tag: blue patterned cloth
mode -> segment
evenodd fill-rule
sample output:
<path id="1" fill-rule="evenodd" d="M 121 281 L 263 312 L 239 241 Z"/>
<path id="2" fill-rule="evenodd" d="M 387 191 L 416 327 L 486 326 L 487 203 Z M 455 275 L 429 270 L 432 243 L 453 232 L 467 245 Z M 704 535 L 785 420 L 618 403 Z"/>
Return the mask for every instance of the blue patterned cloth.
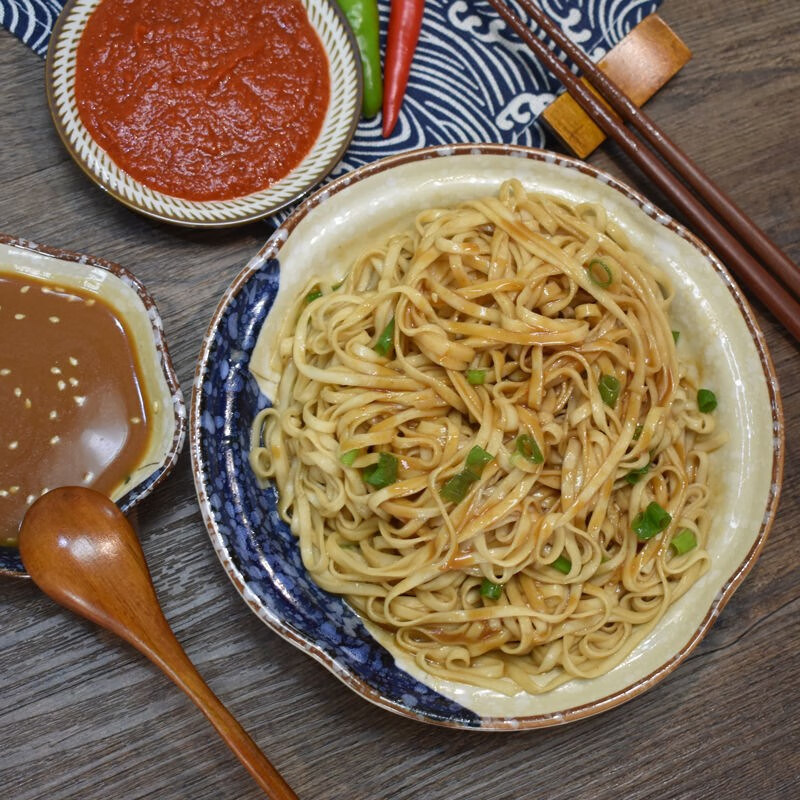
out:
<path id="1" fill-rule="evenodd" d="M 350 148 L 334 175 L 388 155 L 418 147 L 459 142 L 492 142 L 538 146 L 545 146 L 545 134 L 537 119 L 559 90 L 559 84 L 538 62 L 516 35 L 506 27 L 486 0 L 426 0 L 422 29 L 398 126 L 389 140 L 382 137 L 380 117 L 361 122 Z M 660 4 L 661 0 L 539 0 L 540 5 L 594 60 L 599 58 Z M 52 26 L 64 3 L 59 0 L 0 0 L 0 23 L 40 55 L 45 56 Z M 383 32 L 388 24 L 389 0 L 379 0 Z"/>

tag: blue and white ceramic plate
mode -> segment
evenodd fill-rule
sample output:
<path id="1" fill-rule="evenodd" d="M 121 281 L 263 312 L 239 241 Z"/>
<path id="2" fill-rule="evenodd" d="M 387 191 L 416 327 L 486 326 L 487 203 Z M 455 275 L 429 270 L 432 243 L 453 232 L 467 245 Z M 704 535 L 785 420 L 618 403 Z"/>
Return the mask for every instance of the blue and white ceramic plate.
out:
<path id="1" fill-rule="evenodd" d="M 171 472 L 183 447 L 186 428 L 186 408 L 165 340 L 162 322 L 154 300 L 142 283 L 122 266 L 99 258 L 51 248 L 0 234 L 0 273 L 26 276 L 80 290 L 97 297 L 110 306 L 124 323 L 135 349 L 145 396 L 148 400 L 152 431 L 140 463 L 127 480 L 112 491 L 111 497 L 125 513 L 151 492 Z M 17 549 L 0 547 L 0 574 L 27 577 Z"/>
<path id="2" fill-rule="evenodd" d="M 503 730 L 538 728 L 574 720 L 609 709 L 642 693 L 673 671 L 701 640 L 761 551 L 777 508 L 784 453 L 784 428 L 776 378 L 767 349 L 750 307 L 722 264 L 703 244 L 637 193 L 586 164 L 541 150 L 497 145 L 461 145 L 410 152 L 370 164 L 329 184 L 302 204 L 236 278 L 215 311 L 200 355 L 191 404 L 190 433 L 193 470 L 202 513 L 221 563 L 248 606 L 272 629 L 322 663 L 349 687 L 378 705 L 411 718 L 452 727 Z M 429 677 L 400 653 L 387 650 L 344 601 L 319 589 L 304 571 L 295 539 L 277 513 L 275 488 L 261 489 L 247 463 L 250 429 L 254 415 L 270 401 L 275 376 L 252 374 L 249 367 L 255 350 L 258 363 L 265 363 L 283 314 L 298 290 L 314 275 L 344 272 L 371 240 L 404 227 L 421 210 L 495 192 L 505 179 L 517 177 L 525 186 L 569 199 L 601 202 L 636 247 L 669 274 L 676 291 L 673 316 L 680 327 L 693 333 L 679 340 L 720 396 L 719 422 L 730 434 L 724 469 L 715 470 L 711 570 L 670 609 L 661 623 L 618 667 L 597 679 L 572 681 L 542 695 L 506 695 Z"/>

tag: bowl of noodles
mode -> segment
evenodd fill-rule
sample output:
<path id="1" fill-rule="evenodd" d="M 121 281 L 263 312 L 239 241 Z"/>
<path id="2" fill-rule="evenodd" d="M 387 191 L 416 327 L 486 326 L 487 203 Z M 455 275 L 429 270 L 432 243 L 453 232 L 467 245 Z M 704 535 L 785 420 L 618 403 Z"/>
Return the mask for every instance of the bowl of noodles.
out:
<path id="1" fill-rule="evenodd" d="M 324 187 L 292 215 L 230 285 L 214 314 L 200 357 L 192 402 L 191 453 L 200 507 L 221 563 L 247 604 L 273 630 L 311 655 L 364 698 L 407 717 L 451 727 L 506 730 L 538 728 L 584 718 L 633 698 L 670 674 L 700 642 L 761 551 L 777 509 L 785 437 L 779 394 L 769 353 L 750 307 L 722 264 L 702 243 L 629 187 L 577 160 L 530 148 L 464 145 L 411 152 L 373 163 Z"/>

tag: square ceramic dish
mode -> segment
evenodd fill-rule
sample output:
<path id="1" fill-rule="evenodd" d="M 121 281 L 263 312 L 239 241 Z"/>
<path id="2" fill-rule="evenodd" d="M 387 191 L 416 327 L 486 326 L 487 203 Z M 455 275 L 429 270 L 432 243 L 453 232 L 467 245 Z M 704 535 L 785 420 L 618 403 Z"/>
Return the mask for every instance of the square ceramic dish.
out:
<path id="1" fill-rule="evenodd" d="M 98 258 L 50 248 L 0 234 L 0 274 L 23 276 L 96 296 L 110 306 L 124 325 L 135 350 L 145 395 L 150 402 L 149 415 L 152 427 L 146 450 L 130 477 L 112 491 L 111 498 L 126 512 L 152 491 L 167 475 L 175 465 L 185 439 L 186 421 L 185 403 L 168 352 L 161 320 L 155 302 L 140 281 L 121 266 Z M 24 577 L 25 571 L 16 548 L 0 547 L 0 572 Z"/>

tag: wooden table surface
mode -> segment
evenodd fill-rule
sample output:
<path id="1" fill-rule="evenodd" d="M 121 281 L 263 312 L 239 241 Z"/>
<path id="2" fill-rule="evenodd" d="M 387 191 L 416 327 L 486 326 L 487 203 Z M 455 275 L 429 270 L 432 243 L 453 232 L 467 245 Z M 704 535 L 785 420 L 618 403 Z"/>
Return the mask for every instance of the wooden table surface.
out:
<path id="1" fill-rule="evenodd" d="M 764 552 L 703 643 L 678 670 L 644 695 L 603 715 L 544 731 L 509 734 L 459 732 L 410 721 L 371 705 L 261 623 L 240 599 L 215 557 L 199 514 L 186 451 L 173 475 L 138 511 L 138 529 L 166 615 L 199 670 L 304 800 L 579 798 L 788 798 L 800 795 L 800 556 L 795 519 L 800 514 L 799 375 L 798 347 L 759 304 L 755 306 L 781 380 L 788 438 L 784 487 L 779 513 Z M 14 800 L 136 800 L 243 800 L 263 796 L 187 698 L 132 649 L 51 603 L 27 580 L 0 579 L 0 796 Z M 138 274 L 158 300 L 180 381 L 188 390 L 203 333 L 222 291 L 266 238 L 263 223 L 225 232 L 197 232 L 156 224 L 127 210 L 92 185 L 67 155 L 51 124 L 43 92 L 43 61 L 4 31 L 0 31 L 0 231 L 117 261 Z M 800 1 L 788 0 L 666 0 L 659 11 L 693 50 L 693 59 L 647 109 L 787 252 L 800 263 Z M 589 160 L 630 182 L 659 202 L 660 198 L 613 147 L 606 145 Z"/>

